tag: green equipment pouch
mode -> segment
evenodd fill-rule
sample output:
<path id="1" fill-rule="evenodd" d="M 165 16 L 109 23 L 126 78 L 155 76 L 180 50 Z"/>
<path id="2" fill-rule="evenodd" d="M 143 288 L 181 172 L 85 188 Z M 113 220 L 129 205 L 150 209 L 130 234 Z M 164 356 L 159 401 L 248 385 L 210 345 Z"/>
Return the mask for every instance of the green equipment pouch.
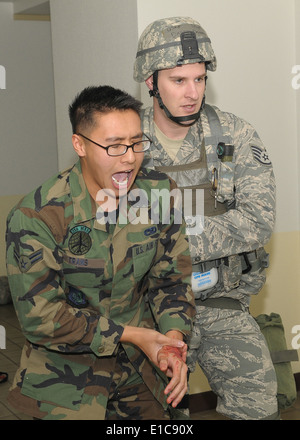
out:
<path id="1" fill-rule="evenodd" d="M 272 312 L 270 315 L 262 314 L 256 317 L 255 319 L 259 326 L 266 340 L 274 366 L 277 378 L 278 389 L 277 392 L 277 397 L 279 409 L 287 409 L 297 400 L 297 392 L 296 385 L 291 365 L 291 361 L 298 361 L 298 354 L 296 350 L 288 350 L 285 337 L 284 329 L 280 315 Z"/>

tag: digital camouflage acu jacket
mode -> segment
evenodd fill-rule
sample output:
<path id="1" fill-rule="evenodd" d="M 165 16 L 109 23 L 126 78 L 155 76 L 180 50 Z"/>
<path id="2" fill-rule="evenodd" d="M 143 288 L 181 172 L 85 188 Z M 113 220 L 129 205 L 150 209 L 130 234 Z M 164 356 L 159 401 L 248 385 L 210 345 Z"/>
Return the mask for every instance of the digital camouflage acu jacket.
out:
<path id="1" fill-rule="evenodd" d="M 49 412 L 51 418 L 85 418 L 87 413 L 89 418 L 104 419 L 108 392 L 111 382 L 118 348 L 122 345 L 130 361 L 132 372 L 137 371 L 158 400 L 166 407 L 165 397 L 163 393 L 165 377 L 157 373 L 143 353 L 133 345 L 118 342 L 126 325 L 156 328 L 163 334 L 174 328 L 189 336 L 194 312 L 194 300 L 190 285 L 191 265 L 184 224 L 174 224 L 174 207 L 171 200 L 170 221 L 151 223 L 149 214 L 146 223 L 119 222 L 113 224 L 97 219 L 98 211 L 86 188 L 79 161 L 74 167 L 50 179 L 23 199 L 9 214 L 7 226 L 7 268 L 13 301 L 26 341 L 22 354 L 20 367 L 16 375 L 9 397 L 10 403 L 31 415 L 42 418 Z M 175 183 L 162 174 L 144 169 L 138 175 L 131 190 L 143 190 L 151 201 L 151 189 L 173 190 Z M 134 202 L 128 200 L 127 207 L 133 211 Z"/>
<path id="2" fill-rule="evenodd" d="M 206 291 L 201 292 L 201 298 L 205 299 L 206 295 L 211 295 L 215 297 L 226 296 L 241 300 L 247 306 L 249 302 L 249 295 L 258 293 L 265 282 L 265 271 L 256 259 L 265 254 L 263 248 L 270 239 L 275 223 L 275 203 L 276 187 L 272 164 L 265 148 L 255 129 L 246 121 L 230 113 L 223 112 L 214 106 L 210 106 L 215 111 L 221 127 L 223 137 L 234 146 L 234 150 L 232 162 L 223 162 L 217 158 L 217 148 L 218 142 L 209 122 L 206 106 L 201 113 L 201 117 L 198 122 L 191 126 L 175 159 L 171 159 L 156 137 L 153 116 L 153 107 L 149 107 L 144 110 L 142 116 L 142 124 L 143 132 L 152 139 L 151 151 L 146 152 L 144 162 L 145 166 L 154 168 L 163 167 L 174 168 L 183 164 L 196 164 L 199 160 L 203 144 L 207 160 L 208 180 L 212 197 L 214 193 L 212 189 L 213 173 L 217 169 L 217 187 L 216 194 L 220 202 L 231 202 L 231 209 L 225 209 L 222 215 L 209 216 L 205 214 L 206 206 L 204 206 L 204 214 L 203 229 L 200 234 L 189 234 L 190 250 L 193 264 L 205 262 L 210 262 L 230 257 L 222 267 L 223 282 L 229 281 L 226 287 L 221 283 L 214 289 L 213 293 Z M 188 187 L 197 183 L 201 171 L 195 167 L 191 167 L 184 177 Z M 244 253 L 248 253 L 252 264 L 252 271 L 242 274 L 241 257 Z M 179 187 L 186 187 L 182 182 L 182 174 L 172 172 L 167 172 L 176 182 Z"/>

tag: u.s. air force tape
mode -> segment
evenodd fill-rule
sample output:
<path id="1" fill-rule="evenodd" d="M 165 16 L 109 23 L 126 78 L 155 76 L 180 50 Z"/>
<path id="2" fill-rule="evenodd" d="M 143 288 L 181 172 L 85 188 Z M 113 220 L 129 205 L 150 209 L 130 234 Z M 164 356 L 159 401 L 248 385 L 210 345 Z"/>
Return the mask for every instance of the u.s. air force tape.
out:
<path id="1" fill-rule="evenodd" d="M 272 164 L 269 158 L 268 154 L 265 150 L 258 146 L 251 146 L 251 148 L 253 155 L 254 159 L 261 164 L 267 166 L 271 166 Z"/>

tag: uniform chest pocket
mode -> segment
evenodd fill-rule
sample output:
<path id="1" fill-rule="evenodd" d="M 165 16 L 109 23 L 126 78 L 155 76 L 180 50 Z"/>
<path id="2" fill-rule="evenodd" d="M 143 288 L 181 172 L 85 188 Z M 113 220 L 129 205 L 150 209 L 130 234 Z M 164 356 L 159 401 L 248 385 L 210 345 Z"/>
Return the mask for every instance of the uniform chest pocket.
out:
<path id="1" fill-rule="evenodd" d="M 157 246 L 157 239 L 149 242 L 137 245 L 132 249 L 133 254 L 133 258 L 134 276 L 136 280 L 140 280 L 149 270 L 152 264 L 154 258 L 156 254 Z"/>
<path id="2" fill-rule="evenodd" d="M 104 259 L 92 259 L 80 258 L 72 256 L 65 254 L 63 258 L 63 269 L 66 282 L 71 285 L 82 287 L 94 287 L 98 286 L 103 278 L 105 265 L 106 263 Z"/>

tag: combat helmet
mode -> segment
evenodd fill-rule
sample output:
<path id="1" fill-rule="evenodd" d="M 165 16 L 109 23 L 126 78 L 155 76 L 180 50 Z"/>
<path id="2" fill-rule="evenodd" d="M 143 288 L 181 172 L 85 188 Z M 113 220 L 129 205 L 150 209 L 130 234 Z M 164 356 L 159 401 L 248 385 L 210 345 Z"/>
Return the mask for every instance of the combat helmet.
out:
<path id="1" fill-rule="evenodd" d="M 134 67 L 134 79 L 138 82 L 142 82 L 148 79 L 152 74 L 154 81 L 154 87 L 150 94 L 158 99 L 160 107 L 164 109 L 168 117 L 178 123 L 193 119 L 192 125 L 200 116 L 200 110 L 197 114 L 186 117 L 174 117 L 164 105 L 161 99 L 157 85 L 158 71 L 171 68 L 190 63 L 205 63 L 207 70 L 215 71 L 217 66 L 216 58 L 209 38 L 207 34 L 197 21 L 189 17 L 172 17 L 158 20 L 148 25 L 140 37 Z"/>

